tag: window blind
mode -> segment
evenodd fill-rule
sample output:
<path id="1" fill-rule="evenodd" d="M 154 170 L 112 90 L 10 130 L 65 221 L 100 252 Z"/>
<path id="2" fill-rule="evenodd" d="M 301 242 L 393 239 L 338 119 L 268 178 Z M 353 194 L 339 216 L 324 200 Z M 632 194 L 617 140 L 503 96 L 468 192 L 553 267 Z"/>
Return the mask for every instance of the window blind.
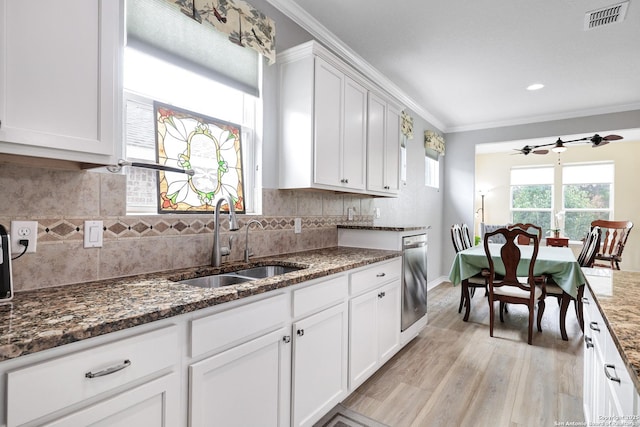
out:
<path id="1" fill-rule="evenodd" d="M 164 0 L 129 0 L 127 4 L 127 46 L 137 49 L 210 78 L 254 96 L 259 96 L 259 54 L 251 49 L 246 49 L 230 42 L 225 34 L 219 32 L 209 25 L 203 25 L 183 14 L 178 7 Z"/>

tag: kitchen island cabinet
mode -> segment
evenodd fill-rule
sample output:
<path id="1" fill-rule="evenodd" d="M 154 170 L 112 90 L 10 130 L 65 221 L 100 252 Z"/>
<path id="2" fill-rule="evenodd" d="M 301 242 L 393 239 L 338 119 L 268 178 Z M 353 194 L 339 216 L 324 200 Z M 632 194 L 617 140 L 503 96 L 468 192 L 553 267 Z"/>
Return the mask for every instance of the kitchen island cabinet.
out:
<path id="1" fill-rule="evenodd" d="M 121 60 L 124 43 L 123 14 L 123 1 L 73 0 L 51 2 L 32 0 L 0 0 L 0 153 L 74 161 L 85 166 L 116 164 L 121 154 Z"/>

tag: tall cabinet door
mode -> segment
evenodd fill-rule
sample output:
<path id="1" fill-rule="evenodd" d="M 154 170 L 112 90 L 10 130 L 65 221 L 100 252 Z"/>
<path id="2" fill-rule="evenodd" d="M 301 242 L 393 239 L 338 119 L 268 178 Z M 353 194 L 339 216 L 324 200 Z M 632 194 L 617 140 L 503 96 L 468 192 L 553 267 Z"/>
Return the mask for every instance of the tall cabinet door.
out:
<path id="1" fill-rule="evenodd" d="M 344 91 L 344 124 L 342 146 L 342 171 L 341 176 L 342 184 L 348 188 L 355 189 L 364 190 L 366 186 L 366 178 L 365 174 L 366 166 L 366 126 L 367 90 L 361 85 L 349 78 L 345 76 Z"/>
<path id="2" fill-rule="evenodd" d="M 314 183 L 321 184 L 339 186 L 341 177 L 341 151 L 342 95 L 344 74 L 320 58 L 315 58 L 315 105 L 314 142 L 314 158 L 315 162 Z"/>
<path id="3" fill-rule="evenodd" d="M 103 164 L 113 163 L 121 151 L 120 118 L 121 83 L 120 70 L 124 33 L 122 21 L 122 0 L 60 0 L 56 1 L 38 0 L 0 0 L 0 126 L 0 152 Z"/>
<path id="4" fill-rule="evenodd" d="M 387 110 L 385 132 L 385 162 L 384 166 L 385 184 L 385 190 L 392 192 L 398 192 L 400 188 L 400 110 L 391 104 L 387 104 Z"/>
<path id="5" fill-rule="evenodd" d="M 342 400 L 347 395 L 347 302 L 338 305 L 293 323 L 294 346 L 293 350 L 292 385 L 292 426 L 311 426 L 334 406 Z"/>
<path id="6" fill-rule="evenodd" d="M 381 98 L 370 92 L 368 102 L 367 148 L 367 189 L 373 191 L 384 191 L 385 182 L 384 171 L 385 132 L 386 102 Z"/>
<path id="7" fill-rule="evenodd" d="M 399 280 L 380 288 L 378 295 L 378 309 L 377 313 L 378 333 L 378 345 L 380 364 L 384 363 L 394 355 L 400 345 L 401 313 L 401 285 Z"/>

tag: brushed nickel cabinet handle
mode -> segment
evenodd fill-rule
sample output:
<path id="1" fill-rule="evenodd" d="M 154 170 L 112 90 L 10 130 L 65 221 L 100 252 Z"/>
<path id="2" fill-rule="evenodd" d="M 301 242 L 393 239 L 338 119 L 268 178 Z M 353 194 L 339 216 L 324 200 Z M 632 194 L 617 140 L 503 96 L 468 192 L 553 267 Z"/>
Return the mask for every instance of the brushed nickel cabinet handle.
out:
<path id="1" fill-rule="evenodd" d="M 615 371 L 615 366 L 612 364 L 605 364 L 604 367 L 605 374 L 608 379 L 612 381 L 620 383 L 621 381 L 621 379 L 620 378 L 616 376 L 612 376 L 609 372 L 609 369 L 613 369 L 614 373 Z"/>
<path id="2" fill-rule="evenodd" d="M 593 321 L 589 324 L 590 329 L 594 330 L 595 331 L 600 332 L 600 329 L 597 322 Z"/>
<path id="3" fill-rule="evenodd" d="M 386 275 L 387 274 L 383 272 L 381 273 L 376 274 L 376 277 L 385 277 Z"/>
<path id="4" fill-rule="evenodd" d="M 283 337 L 283 342 L 286 343 L 290 343 L 291 339 L 291 336 L 287 335 Z"/>
<path id="5" fill-rule="evenodd" d="M 588 304 L 586 305 L 590 304 L 590 300 L 587 297 L 583 297 L 582 299 L 582 303 L 584 304 Z"/>
<path id="6" fill-rule="evenodd" d="M 95 372 L 89 372 L 85 373 L 85 378 L 93 378 L 100 377 L 112 374 L 128 367 L 131 365 L 131 361 L 127 359 L 123 363 L 108 368 L 101 371 Z"/>
<path id="7" fill-rule="evenodd" d="M 297 331 L 297 335 L 299 336 L 303 336 L 304 334 L 304 329 L 298 329 Z"/>
<path id="8" fill-rule="evenodd" d="M 591 337 L 589 337 L 585 336 L 584 340 L 585 340 L 586 347 L 587 349 L 595 347 L 594 346 L 593 341 Z"/>

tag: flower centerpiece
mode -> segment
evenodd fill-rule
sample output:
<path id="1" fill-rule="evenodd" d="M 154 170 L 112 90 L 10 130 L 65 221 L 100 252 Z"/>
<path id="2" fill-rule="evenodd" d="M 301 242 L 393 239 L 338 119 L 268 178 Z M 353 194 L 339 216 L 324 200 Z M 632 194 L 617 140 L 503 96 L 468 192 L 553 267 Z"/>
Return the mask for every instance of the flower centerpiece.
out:
<path id="1" fill-rule="evenodd" d="M 560 237 L 560 224 L 563 223 L 565 213 L 564 211 L 560 211 L 555 213 L 554 218 L 554 228 L 550 229 L 549 232 L 556 238 Z"/>

